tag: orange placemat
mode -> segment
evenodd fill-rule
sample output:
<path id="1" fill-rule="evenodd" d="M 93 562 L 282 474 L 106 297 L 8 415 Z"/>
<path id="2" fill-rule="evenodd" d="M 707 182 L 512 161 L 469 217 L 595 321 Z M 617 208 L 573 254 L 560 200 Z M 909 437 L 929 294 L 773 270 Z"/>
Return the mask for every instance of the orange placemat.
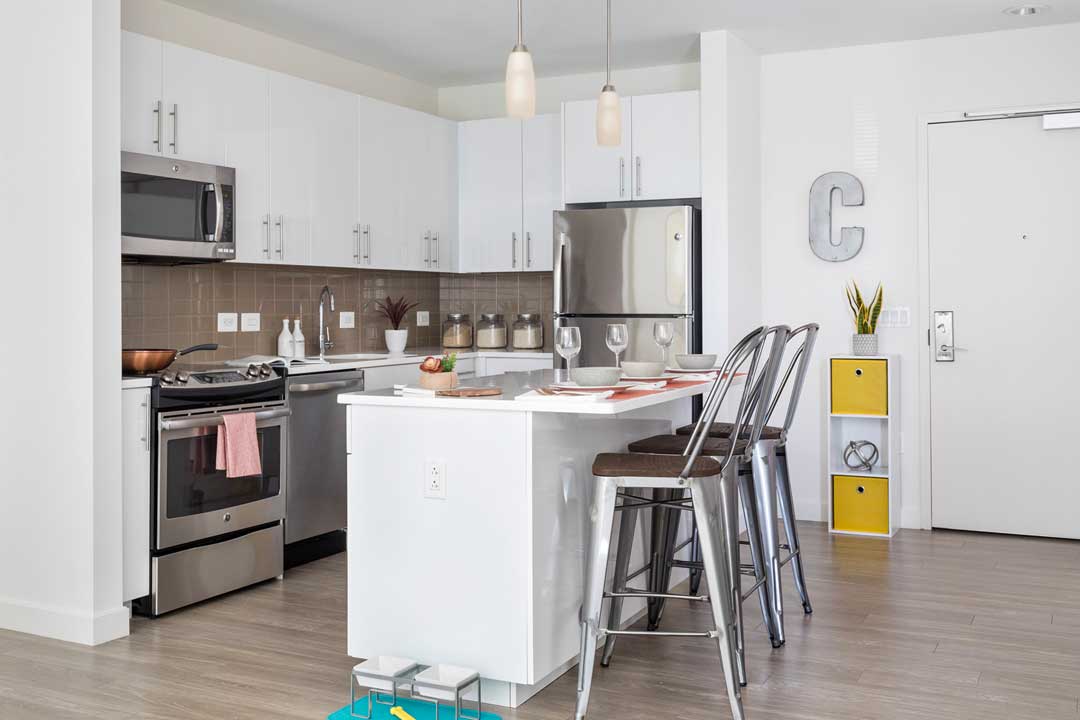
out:
<path id="1" fill-rule="evenodd" d="M 708 384 L 712 381 L 669 381 L 665 387 L 660 389 L 630 390 L 617 394 L 611 400 L 616 402 L 634 399 L 651 395 L 660 394 L 672 390 Z"/>

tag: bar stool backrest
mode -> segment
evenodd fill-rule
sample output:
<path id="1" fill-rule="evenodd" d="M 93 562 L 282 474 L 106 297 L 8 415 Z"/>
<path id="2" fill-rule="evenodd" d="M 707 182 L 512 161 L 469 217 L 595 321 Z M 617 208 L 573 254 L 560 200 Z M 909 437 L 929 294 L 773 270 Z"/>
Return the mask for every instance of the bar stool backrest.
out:
<path id="1" fill-rule="evenodd" d="M 796 328 L 789 333 L 787 342 L 790 346 L 799 336 L 804 335 L 802 342 L 792 357 L 782 378 L 775 388 L 765 419 L 767 425 L 794 373 L 793 379 L 781 435 L 782 440 L 786 440 L 786 435 L 792 424 L 811 361 L 814 346 L 820 326 L 814 322 Z"/>
<path id="2" fill-rule="evenodd" d="M 747 380 L 744 386 L 736 416 L 736 438 L 742 430 L 753 406 L 753 396 L 760 365 L 765 365 L 760 372 L 766 372 L 770 362 L 761 363 L 762 348 L 771 330 L 764 325 L 749 333 L 734 346 L 725 359 L 707 394 L 702 413 L 694 427 L 684 452 L 687 462 L 681 474 L 682 479 L 688 477 L 694 463 L 700 455 L 708 433 L 738 373 L 745 368 Z M 731 443 L 727 455 L 722 462 L 722 468 L 726 468 L 734 453 L 735 443 Z"/>

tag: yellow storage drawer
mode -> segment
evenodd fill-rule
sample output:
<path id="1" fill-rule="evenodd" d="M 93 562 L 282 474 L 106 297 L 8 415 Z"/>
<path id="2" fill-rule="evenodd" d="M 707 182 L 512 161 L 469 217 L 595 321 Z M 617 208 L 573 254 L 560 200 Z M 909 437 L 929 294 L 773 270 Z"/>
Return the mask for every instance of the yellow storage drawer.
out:
<path id="1" fill-rule="evenodd" d="M 888 404 L 888 361 L 883 359 L 835 359 L 831 360 L 831 412 L 835 414 L 876 415 L 888 415 Z"/>
<path id="2" fill-rule="evenodd" d="M 833 485 L 833 528 L 836 530 L 887 535 L 889 531 L 889 488 L 888 479 L 884 478 L 834 475 L 832 479 Z"/>

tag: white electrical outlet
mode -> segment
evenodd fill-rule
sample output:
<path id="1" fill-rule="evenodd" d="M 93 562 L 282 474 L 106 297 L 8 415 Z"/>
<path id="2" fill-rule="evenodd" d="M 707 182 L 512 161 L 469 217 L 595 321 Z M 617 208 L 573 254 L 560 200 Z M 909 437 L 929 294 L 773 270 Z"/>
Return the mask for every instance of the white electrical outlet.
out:
<path id="1" fill-rule="evenodd" d="M 241 313 L 241 332 L 258 332 L 261 328 L 261 318 L 260 313 Z"/>
<path id="2" fill-rule="evenodd" d="M 416 317 L 416 323 L 418 327 L 425 327 L 429 325 L 430 321 L 429 315 L 429 311 L 418 311 Z"/>
<path id="3" fill-rule="evenodd" d="M 446 499 L 446 469 L 445 462 L 429 460 L 424 462 L 424 473 L 423 478 L 425 498 Z"/>
<path id="4" fill-rule="evenodd" d="M 350 329 L 355 328 L 355 314 L 351 311 L 343 311 L 339 313 L 339 329 Z"/>
<path id="5" fill-rule="evenodd" d="M 237 332 L 238 318 L 237 313 L 233 312 L 234 313 L 217 313 L 217 332 Z"/>

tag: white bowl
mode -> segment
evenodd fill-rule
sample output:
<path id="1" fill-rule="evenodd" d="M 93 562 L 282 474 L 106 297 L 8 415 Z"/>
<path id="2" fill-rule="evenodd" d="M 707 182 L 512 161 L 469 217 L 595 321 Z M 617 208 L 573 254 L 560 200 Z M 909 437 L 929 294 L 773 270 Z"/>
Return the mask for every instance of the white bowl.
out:
<path id="1" fill-rule="evenodd" d="M 663 375 L 666 368 L 664 362 L 652 361 L 634 361 L 626 360 L 621 363 L 621 368 L 626 376 L 642 378 L 657 377 Z"/>
<path id="2" fill-rule="evenodd" d="M 584 386 L 612 386 L 618 384 L 623 372 L 619 368 L 613 367 L 580 367 L 571 369 L 570 374 L 572 380 L 579 385 Z"/>
<path id="3" fill-rule="evenodd" d="M 705 370 L 713 368 L 717 358 L 717 354 L 678 354 L 674 357 L 680 368 L 688 370 Z"/>

